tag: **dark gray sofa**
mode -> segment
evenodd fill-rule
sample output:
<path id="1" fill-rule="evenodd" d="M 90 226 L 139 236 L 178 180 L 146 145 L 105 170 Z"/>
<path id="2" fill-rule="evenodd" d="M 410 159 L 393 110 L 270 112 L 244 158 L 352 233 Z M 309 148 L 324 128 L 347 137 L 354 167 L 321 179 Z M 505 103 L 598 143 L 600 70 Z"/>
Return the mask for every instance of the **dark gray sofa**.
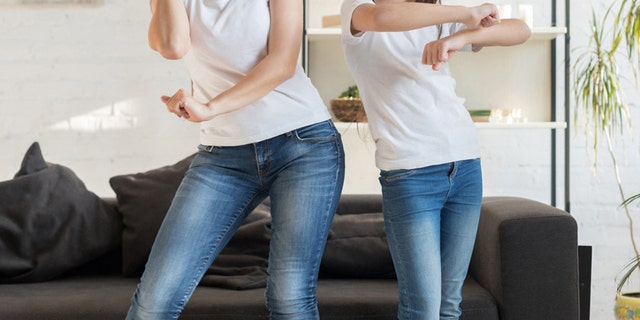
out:
<path id="1" fill-rule="evenodd" d="M 488 197 L 484 199 L 478 234 L 468 277 L 464 287 L 462 307 L 464 320 L 577 320 L 579 316 L 579 298 L 577 226 L 575 220 L 565 212 L 547 205 L 526 199 L 509 197 Z M 75 320 L 98 320 L 123 319 L 129 306 L 129 300 L 138 282 L 138 277 L 126 277 L 122 275 L 121 248 L 51 281 L 0 285 L 0 319 L 7 320 Z M 395 319 L 398 301 L 396 280 L 388 277 L 354 277 L 322 275 L 318 285 L 318 296 L 321 318 L 325 320 Z M 264 301 L 264 288 L 237 290 L 208 286 L 199 286 L 180 319 L 216 319 L 223 320 L 246 319 L 268 319 Z M 339 215 L 377 213 L 381 212 L 381 199 L 379 195 L 343 195 L 338 211 Z M 118 207 L 114 199 L 107 199 L 113 206 Z"/>

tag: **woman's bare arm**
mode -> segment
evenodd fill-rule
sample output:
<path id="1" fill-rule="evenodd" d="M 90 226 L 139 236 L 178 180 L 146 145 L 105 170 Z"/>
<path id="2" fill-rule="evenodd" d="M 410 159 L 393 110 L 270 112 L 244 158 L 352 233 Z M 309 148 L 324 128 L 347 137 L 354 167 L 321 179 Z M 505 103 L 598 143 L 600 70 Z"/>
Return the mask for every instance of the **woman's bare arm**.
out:
<path id="1" fill-rule="evenodd" d="M 240 81 L 233 87 L 214 98 L 208 105 L 217 111 L 215 113 L 225 113 L 235 110 L 261 98 L 292 77 L 297 67 L 302 38 L 303 18 L 303 12 L 302 1 L 296 0 L 270 0 L 271 24 L 266 57 L 260 62 Z"/>
<path id="2" fill-rule="evenodd" d="M 271 27 L 267 47 L 267 55 L 236 84 L 206 103 L 197 101 L 188 93 L 181 89 L 172 97 L 163 97 L 163 101 L 171 112 L 195 122 L 209 120 L 217 115 L 230 112 L 239 109 L 260 99 L 272 91 L 281 84 L 293 76 L 297 67 L 302 38 L 303 18 L 303 8 L 302 1 L 296 0 L 270 0 Z"/>
<path id="3" fill-rule="evenodd" d="M 190 49 L 190 29 L 188 19 L 183 2 L 179 0 L 150 0 L 152 15 L 148 32 L 148 41 L 151 48 L 161 54 L 164 58 L 173 60 L 182 58 Z"/>

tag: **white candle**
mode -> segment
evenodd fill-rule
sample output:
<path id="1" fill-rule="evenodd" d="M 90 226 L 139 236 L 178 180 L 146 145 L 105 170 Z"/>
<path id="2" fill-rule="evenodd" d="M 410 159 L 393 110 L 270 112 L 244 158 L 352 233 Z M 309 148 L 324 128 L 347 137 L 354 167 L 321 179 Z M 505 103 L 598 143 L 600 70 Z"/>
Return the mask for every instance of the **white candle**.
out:
<path id="1" fill-rule="evenodd" d="M 503 5 L 499 5 L 498 8 L 501 20 L 502 19 L 508 19 L 512 17 L 512 6 L 509 4 L 501 4 Z"/>

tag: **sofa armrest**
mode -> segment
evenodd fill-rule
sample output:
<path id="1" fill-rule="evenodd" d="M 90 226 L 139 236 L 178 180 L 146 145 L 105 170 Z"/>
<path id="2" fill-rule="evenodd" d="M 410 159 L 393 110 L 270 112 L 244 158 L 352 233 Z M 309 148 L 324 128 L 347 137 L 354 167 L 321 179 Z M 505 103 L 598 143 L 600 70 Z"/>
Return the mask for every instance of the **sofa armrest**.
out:
<path id="1" fill-rule="evenodd" d="M 565 211 L 531 200 L 512 197 L 486 197 L 483 201 L 478 232 L 469 272 L 477 281 L 493 295 L 497 302 L 501 320 L 577 320 L 579 316 L 579 292 L 577 226 L 575 220 Z"/>

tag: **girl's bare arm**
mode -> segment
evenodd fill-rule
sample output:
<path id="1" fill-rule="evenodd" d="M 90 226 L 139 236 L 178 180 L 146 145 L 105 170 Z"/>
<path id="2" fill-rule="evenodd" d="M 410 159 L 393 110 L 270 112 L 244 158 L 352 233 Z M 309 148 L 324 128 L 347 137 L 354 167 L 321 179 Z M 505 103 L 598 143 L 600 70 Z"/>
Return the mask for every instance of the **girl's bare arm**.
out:
<path id="1" fill-rule="evenodd" d="M 531 31 L 527 25 L 522 21 L 517 19 L 504 19 L 498 24 L 488 28 L 466 29 L 444 38 L 426 44 L 423 54 L 423 64 L 433 65 L 434 70 L 437 70 L 441 64 L 446 62 L 452 54 L 456 52 L 466 45 L 471 44 L 474 51 L 478 51 L 485 46 L 510 46 L 520 44 L 524 42 L 530 37 Z"/>
<path id="2" fill-rule="evenodd" d="M 462 34 L 467 38 L 467 42 L 472 44 L 474 52 L 485 46 L 508 46 L 517 45 L 522 43 L 529 39 L 531 31 L 528 25 L 521 20 L 517 19 L 504 19 L 501 23 L 489 28 L 482 28 L 471 30 L 463 30 Z"/>
<path id="3" fill-rule="evenodd" d="M 473 29 L 482 26 L 489 26 L 499 22 L 499 16 L 497 7 L 492 4 L 486 4 L 475 7 L 455 6 L 409 2 L 397 2 L 394 1 L 377 4 L 363 4 L 357 7 L 354 11 L 351 18 L 351 29 L 353 35 L 363 31 L 376 31 L 381 32 L 402 31 L 406 31 L 444 23 L 456 22 L 465 24 L 468 28 Z"/>

